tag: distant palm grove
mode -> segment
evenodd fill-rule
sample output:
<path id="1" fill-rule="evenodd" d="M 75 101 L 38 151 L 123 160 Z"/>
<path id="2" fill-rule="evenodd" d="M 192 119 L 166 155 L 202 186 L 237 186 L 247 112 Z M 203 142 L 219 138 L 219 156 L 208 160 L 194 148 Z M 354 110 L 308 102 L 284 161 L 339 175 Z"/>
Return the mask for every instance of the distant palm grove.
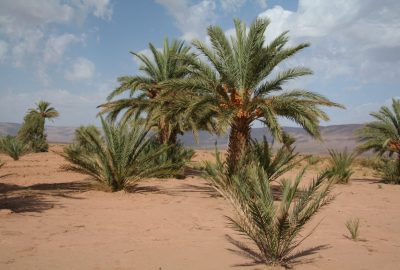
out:
<path id="1" fill-rule="evenodd" d="M 283 63 L 310 45 L 305 43 L 289 46 L 288 32 L 284 32 L 266 44 L 265 37 L 268 33 L 269 19 L 257 19 L 248 26 L 240 20 L 234 20 L 235 33 L 229 37 L 219 26 L 210 26 L 207 30 L 209 41 L 193 40 L 190 45 L 182 41 L 165 39 L 162 50 L 149 42 L 150 55 L 131 52 L 141 64 L 137 75 L 126 75 L 118 78 L 119 86 L 111 92 L 104 103 L 98 106 L 101 129 L 94 126 L 83 126 L 76 129 L 73 143 L 65 147 L 62 156 L 69 162 L 63 168 L 85 174 L 114 191 L 136 186 L 141 179 L 148 177 L 168 178 L 172 177 L 183 178 L 194 154 L 194 150 L 186 148 L 179 142 L 179 136 L 191 130 L 195 138 L 201 129 L 216 134 L 230 133 L 226 155 L 221 155 L 216 148 L 216 161 L 203 164 L 196 170 L 223 196 L 232 204 L 235 214 L 230 220 L 236 229 L 253 241 L 259 250 L 257 259 L 266 264 L 288 264 L 293 252 L 302 241 L 301 234 L 304 226 L 318 211 L 332 200 L 330 194 L 334 184 L 347 184 L 351 179 L 352 165 L 361 152 L 378 152 L 378 158 L 373 165 L 385 183 L 400 184 L 400 100 L 393 99 L 391 107 L 383 106 L 380 111 L 371 114 L 375 121 L 366 124 L 357 134 L 360 144 L 355 152 L 330 150 L 329 166 L 321 171 L 310 184 L 299 187 L 307 166 L 292 180 L 282 180 L 281 176 L 306 162 L 313 164 L 312 157 L 300 157 L 295 151 L 295 139 L 283 131 L 279 118 L 285 118 L 300 126 L 313 138 L 321 139 L 320 121 L 328 121 L 329 117 L 324 110 L 329 106 L 344 110 L 343 106 L 318 93 L 302 89 L 291 89 L 286 86 L 288 82 L 312 74 L 311 70 L 302 66 L 284 67 Z M 45 130 L 45 121 L 57 118 L 59 113 L 49 102 L 41 101 L 26 113 L 22 126 L 16 137 L 8 136 L 0 139 L 0 150 L 16 160 L 25 153 L 49 151 Z M 279 145 L 275 147 L 265 139 L 261 142 L 251 139 L 251 128 L 255 121 L 261 122 Z M 280 181 L 279 201 L 272 191 L 271 183 Z"/>

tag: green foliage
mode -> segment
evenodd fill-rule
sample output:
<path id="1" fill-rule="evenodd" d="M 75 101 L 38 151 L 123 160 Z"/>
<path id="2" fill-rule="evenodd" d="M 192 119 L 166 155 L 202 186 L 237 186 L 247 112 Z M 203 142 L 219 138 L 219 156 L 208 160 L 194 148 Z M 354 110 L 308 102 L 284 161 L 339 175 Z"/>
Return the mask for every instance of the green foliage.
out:
<path id="1" fill-rule="evenodd" d="M 129 124 L 125 122 L 116 124 L 106 121 L 102 119 L 103 136 L 98 136 L 99 134 L 91 128 L 82 128 L 78 130 L 79 136 L 75 140 L 79 142 L 66 147 L 62 156 L 72 164 L 65 167 L 67 169 L 86 174 L 90 176 L 94 179 L 109 186 L 112 191 L 118 191 L 130 184 L 134 184 L 143 178 L 148 177 L 161 177 L 172 174 L 176 165 L 169 163 L 162 163 L 158 164 L 154 161 L 166 151 L 168 147 L 163 146 L 149 153 L 144 154 L 152 140 L 148 136 L 148 129 L 144 128 L 136 119 Z"/>
<path id="2" fill-rule="evenodd" d="M 294 153 L 295 148 L 291 146 L 294 142 L 293 140 L 287 144 L 282 146 L 274 153 L 273 148 L 273 144 L 269 145 L 269 144 L 265 136 L 262 143 L 258 142 L 257 140 L 252 140 L 250 145 L 239 166 L 246 166 L 250 164 L 256 160 L 261 168 L 263 169 L 269 180 L 271 182 L 276 180 L 285 173 L 291 170 L 301 163 L 306 157 L 302 158 L 298 158 L 298 153 Z"/>
<path id="3" fill-rule="evenodd" d="M 378 170 L 382 169 L 385 163 L 384 161 L 385 160 L 380 157 L 362 157 L 357 159 L 357 163 L 361 166 L 367 168 L 373 169 L 374 170 Z"/>
<path id="4" fill-rule="evenodd" d="M 20 157 L 28 152 L 28 147 L 21 141 L 17 138 L 12 136 L 5 136 L 7 137 L 0 138 L 0 152 L 1 152 L 8 155 L 15 160 L 19 160 Z"/>
<path id="5" fill-rule="evenodd" d="M 152 160 L 153 166 L 157 166 L 159 164 L 173 164 L 173 168 L 170 175 L 165 175 L 165 177 L 180 177 L 183 175 L 185 166 L 189 163 L 195 153 L 193 149 L 185 148 L 181 143 L 175 143 L 177 144 L 170 145 L 165 152 L 161 153 L 158 157 Z M 155 152 L 156 152 L 164 145 L 159 142 L 159 140 L 153 139 L 146 149 L 144 151 L 143 155 L 150 155 Z"/>
<path id="6" fill-rule="evenodd" d="M 383 160 L 384 164 L 380 169 L 379 167 L 378 171 L 383 179 L 386 183 L 395 184 L 400 184 L 400 163 L 398 160 L 390 159 L 385 159 L 384 162 Z"/>
<path id="7" fill-rule="evenodd" d="M 199 40 L 194 40 L 191 44 L 205 57 L 192 60 L 191 65 L 192 73 L 185 78 L 170 80 L 164 83 L 170 90 L 186 92 L 185 96 L 181 95 L 176 99 L 186 99 L 179 104 L 185 105 L 186 115 L 201 112 L 201 119 L 208 118 L 215 119 L 220 129 L 226 130 L 230 126 L 230 134 L 227 159 L 231 172 L 237 167 L 241 156 L 246 152 L 250 139 L 250 127 L 255 120 L 261 121 L 271 132 L 274 138 L 282 142 L 284 132 L 278 120 L 279 116 L 295 122 L 302 127 L 313 137 L 320 137 L 319 120 L 328 120 L 328 115 L 320 108 L 324 106 L 343 107 L 318 94 L 302 89 L 289 90 L 284 86 L 287 82 L 300 77 L 312 74 L 310 69 L 303 67 L 279 68 L 284 61 L 310 45 L 305 43 L 289 46 L 287 32 L 282 33 L 268 44 L 264 42 L 270 20 L 258 18 L 248 27 L 241 20 L 235 20 L 235 36 L 228 37 L 219 26 L 211 26 L 207 29 L 211 45 Z"/>
<path id="8" fill-rule="evenodd" d="M 360 222 L 359 218 L 352 218 L 348 220 L 347 220 L 345 225 L 349 232 L 351 236 L 351 240 L 352 238 L 355 242 L 356 241 L 359 239 L 359 222 Z"/>
<path id="9" fill-rule="evenodd" d="M 80 126 L 79 128 L 75 129 L 73 143 L 76 146 L 78 146 L 88 152 L 93 152 L 96 150 L 91 148 L 91 144 L 86 139 L 89 134 L 91 136 L 90 137 L 94 138 L 99 141 L 100 139 L 101 141 L 101 134 L 97 127 L 93 125 L 89 125 L 87 126 Z"/>
<path id="10" fill-rule="evenodd" d="M 145 54 L 137 53 L 132 53 L 141 63 L 139 69 L 143 74 L 132 76 L 124 76 L 119 78 L 120 85 L 108 96 L 108 102 L 99 106 L 101 110 L 100 114 L 107 113 L 110 119 L 116 119 L 119 114 L 123 113 L 122 120 L 126 121 L 139 113 L 146 113 L 148 125 L 156 127 L 160 142 L 172 144 L 176 143 L 177 134 L 181 134 L 189 128 L 189 121 L 194 124 L 197 114 L 189 115 L 185 114 L 178 110 L 173 110 L 176 97 L 181 94 L 177 91 L 170 91 L 166 92 L 162 83 L 168 80 L 182 78 L 186 77 L 190 72 L 186 58 L 196 57 L 190 51 L 190 47 L 186 46 L 184 42 L 175 40 L 170 43 L 166 38 L 163 49 L 159 50 L 151 43 L 148 44 L 153 57 L 148 58 Z M 129 97 L 119 99 L 112 101 L 113 98 L 127 92 L 129 93 Z"/>
<path id="11" fill-rule="evenodd" d="M 281 192 L 277 202 L 274 198 L 274 193 L 266 171 L 257 160 L 246 166 L 241 168 L 233 176 L 227 173 L 227 164 L 221 161 L 218 154 L 216 164 L 206 163 L 207 176 L 215 187 L 233 206 L 236 216 L 230 219 L 235 229 L 244 234 L 255 243 L 261 253 L 256 255 L 256 259 L 267 264 L 282 264 L 289 260 L 293 252 L 312 231 L 303 238 L 300 234 L 304 227 L 321 208 L 331 201 L 333 197 L 329 196 L 333 183 L 327 172 L 320 175 L 305 187 L 299 187 L 305 171 L 305 167 L 293 180 L 285 180 L 281 182 Z M 248 252 L 249 248 L 240 244 L 243 250 Z M 254 258 L 254 253 L 250 254 Z"/>
<path id="12" fill-rule="evenodd" d="M 361 144 L 358 147 L 359 152 L 363 152 L 371 150 L 381 155 L 385 153 L 389 153 L 389 155 L 398 154 L 400 160 L 400 100 L 393 99 L 391 109 L 386 106 L 382 106 L 378 112 L 374 112 L 369 114 L 377 120 L 366 124 L 364 127 L 357 131 L 358 138 Z"/>
<path id="13" fill-rule="evenodd" d="M 318 164 L 321 160 L 321 157 L 316 156 L 314 155 L 310 155 L 307 159 L 309 165 L 314 165 Z"/>
<path id="14" fill-rule="evenodd" d="M 54 107 L 51 107 L 49 102 L 44 101 L 40 101 L 36 104 L 36 108 L 29 109 L 24 118 L 24 121 L 18 133 L 18 138 L 26 144 L 27 144 L 31 151 L 36 152 L 47 152 L 48 148 L 47 137 L 45 133 L 45 123 L 46 119 L 53 119 L 59 116 L 59 114 Z"/>
<path id="15" fill-rule="evenodd" d="M 46 136 L 44 128 L 45 120 L 41 115 L 36 113 L 29 112 L 24 116 L 24 121 L 18 133 L 17 137 L 23 142 L 27 145 L 32 152 L 44 152 L 48 151 L 48 145 L 46 140 Z"/>
<path id="16" fill-rule="evenodd" d="M 351 175 L 355 172 L 352 170 L 352 166 L 356 156 L 355 153 L 348 153 L 347 148 L 345 151 L 341 152 L 332 149 L 328 151 L 330 156 L 329 161 L 329 166 L 327 170 L 332 177 L 336 179 L 337 183 L 346 184 L 349 182 Z"/>

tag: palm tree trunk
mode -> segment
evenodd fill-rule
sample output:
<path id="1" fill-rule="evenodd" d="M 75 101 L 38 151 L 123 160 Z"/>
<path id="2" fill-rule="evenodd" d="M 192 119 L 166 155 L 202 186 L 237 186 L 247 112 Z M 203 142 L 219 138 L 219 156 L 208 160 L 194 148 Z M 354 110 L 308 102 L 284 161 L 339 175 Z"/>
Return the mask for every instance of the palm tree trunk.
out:
<path id="1" fill-rule="evenodd" d="M 168 127 L 165 125 L 161 125 L 159 128 L 159 141 L 161 144 L 165 144 L 168 143 L 168 136 L 169 138 L 168 134 L 169 133 L 168 131 Z"/>
<path id="2" fill-rule="evenodd" d="M 227 160 L 228 168 L 228 173 L 230 174 L 234 173 L 237 168 L 239 162 L 247 148 L 250 140 L 250 124 L 248 120 L 243 118 L 235 117 L 231 126 L 231 129 L 229 137 L 228 152 Z"/>
<path id="3" fill-rule="evenodd" d="M 177 143 L 177 139 L 178 131 L 177 129 L 173 129 L 170 134 L 170 135 L 168 139 L 168 144 L 175 144 Z"/>
<path id="4" fill-rule="evenodd" d="M 398 153 L 398 171 L 400 174 L 400 153 Z"/>

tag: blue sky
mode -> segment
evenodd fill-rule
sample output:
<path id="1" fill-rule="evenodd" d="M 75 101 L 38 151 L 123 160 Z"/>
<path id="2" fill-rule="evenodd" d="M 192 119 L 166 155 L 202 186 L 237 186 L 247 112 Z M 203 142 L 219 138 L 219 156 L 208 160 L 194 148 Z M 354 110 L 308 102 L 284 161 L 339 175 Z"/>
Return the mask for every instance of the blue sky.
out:
<path id="1" fill-rule="evenodd" d="M 205 31 L 208 25 L 220 25 L 228 34 L 232 33 L 232 18 L 239 18 L 249 23 L 256 17 L 267 17 L 272 20 L 266 36 L 267 41 L 285 30 L 290 30 L 291 43 L 310 42 L 312 46 L 283 65 L 304 65 L 313 69 L 315 75 L 290 83 L 287 88 L 304 88 L 321 93 L 335 101 L 346 105 L 347 110 L 328 110 L 331 120 L 328 124 L 360 123 L 370 120 L 369 112 L 376 110 L 383 104 L 389 104 L 392 97 L 400 97 L 400 0 L 354 0 L 350 1 L 336 0 L 227 0 L 209 1 L 172 0 L 138 1 L 87 0 L 38 0 L 34 1 L 18 0 L 1 0 L 0 5 L 0 122 L 21 122 L 25 111 L 40 99 L 50 101 L 62 114 L 52 125 L 75 126 L 92 123 L 98 123 L 96 106 L 104 102 L 107 95 L 117 85 L 116 77 L 137 73 L 137 64 L 128 51 L 146 52 L 148 41 L 160 47 L 165 37 L 186 39 L 189 43 L 192 38 L 206 39 Z M 285 126 L 291 123 L 284 121 Z"/>

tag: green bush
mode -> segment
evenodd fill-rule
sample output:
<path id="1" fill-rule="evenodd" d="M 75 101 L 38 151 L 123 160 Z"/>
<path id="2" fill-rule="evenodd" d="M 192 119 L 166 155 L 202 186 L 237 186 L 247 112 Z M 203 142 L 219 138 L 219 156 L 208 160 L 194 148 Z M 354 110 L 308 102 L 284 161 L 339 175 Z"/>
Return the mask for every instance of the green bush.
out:
<path id="1" fill-rule="evenodd" d="M 379 170 L 382 169 L 385 163 L 383 159 L 380 157 L 367 157 L 363 158 L 360 158 L 357 160 L 359 165 L 363 167 L 368 168 L 375 170 Z"/>
<path id="2" fill-rule="evenodd" d="M 327 169 L 330 175 L 335 178 L 337 183 L 345 184 L 349 182 L 350 178 L 354 172 L 352 169 L 352 166 L 356 156 L 354 153 L 348 153 L 347 148 L 345 151 L 341 152 L 334 150 L 329 150 L 329 165 L 328 169 Z"/>
<path id="3" fill-rule="evenodd" d="M 36 153 L 39 152 L 47 152 L 48 148 L 47 137 L 45 133 L 44 126 L 45 121 L 43 117 L 36 113 L 27 113 L 24 118 L 24 121 L 18 133 L 17 137 L 23 142 L 24 142 L 31 151 Z"/>
<path id="4" fill-rule="evenodd" d="M 174 164 L 174 169 L 172 170 L 170 175 L 166 175 L 166 177 L 180 177 L 183 175 L 185 166 L 188 164 L 194 155 L 194 150 L 189 148 L 185 148 L 181 143 L 177 143 L 168 146 L 165 152 L 161 154 L 155 159 L 152 160 L 153 166 L 157 166 L 157 164 L 163 164 L 165 163 Z M 153 138 L 146 149 L 144 150 L 143 155 L 150 155 L 161 147 L 165 147 L 165 145 L 161 144 L 157 138 Z"/>
<path id="5" fill-rule="evenodd" d="M 305 171 L 305 167 L 293 181 L 285 180 L 281 182 L 281 192 L 277 201 L 265 169 L 257 159 L 245 166 L 238 169 L 237 173 L 233 175 L 227 174 L 227 165 L 222 161 L 218 153 L 216 164 L 207 163 L 206 170 L 206 175 L 213 185 L 233 206 L 236 216 L 229 219 L 234 226 L 234 228 L 245 235 L 256 244 L 260 252 L 257 256 L 257 260 L 266 264 L 284 264 L 289 261 L 293 252 L 312 231 L 304 237 L 300 235 L 304 227 L 317 212 L 325 205 L 330 202 L 333 197 L 329 195 L 334 182 L 329 177 L 327 171 L 320 175 L 306 187 L 302 188 L 299 186 Z M 254 258 L 254 252 L 240 243 L 239 247 Z"/>
<path id="6" fill-rule="evenodd" d="M 154 162 L 169 149 L 165 146 L 160 147 L 149 153 L 144 154 L 152 140 L 148 135 L 148 130 L 136 120 L 129 125 L 125 123 L 114 124 L 102 119 L 103 136 L 99 134 L 90 128 L 81 128 L 79 132 L 79 138 L 76 138 L 75 143 L 65 148 L 62 156 L 72 164 L 63 168 L 86 174 L 90 176 L 94 179 L 109 186 L 113 192 L 123 189 L 129 185 L 134 184 L 146 177 L 160 177 L 169 175 L 175 170 L 175 165 L 168 162 L 160 163 Z"/>
<path id="7" fill-rule="evenodd" d="M 357 241 L 359 238 L 359 218 L 354 218 L 347 220 L 345 225 L 349 232 L 352 240 Z"/>
<path id="8" fill-rule="evenodd" d="M 21 141 L 17 138 L 12 136 L 7 136 L 0 139 L 0 151 L 3 153 L 8 155 L 15 160 L 19 160 L 19 157 L 27 153 L 28 151 L 28 147 Z"/>
<path id="9" fill-rule="evenodd" d="M 321 158 L 317 156 L 311 155 L 307 158 L 307 160 L 309 165 L 315 165 L 321 161 Z"/>
<path id="10" fill-rule="evenodd" d="M 294 153 L 294 147 L 292 147 L 294 140 L 282 146 L 275 152 L 273 150 L 273 144 L 269 145 L 269 144 L 265 136 L 262 143 L 258 142 L 257 140 L 252 140 L 249 146 L 247 151 L 241 161 L 240 166 L 244 167 L 250 164 L 256 160 L 257 162 L 264 171 L 271 182 L 276 180 L 285 173 L 291 170 L 301 163 L 301 162 L 308 157 L 299 158 L 298 153 Z"/>
<path id="11" fill-rule="evenodd" d="M 379 170 L 378 170 L 382 178 L 386 183 L 395 184 L 400 184 L 400 165 L 398 160 L 390 159 L 385 159 L 387 160 L 383 160 L 384 164 Z"/>

